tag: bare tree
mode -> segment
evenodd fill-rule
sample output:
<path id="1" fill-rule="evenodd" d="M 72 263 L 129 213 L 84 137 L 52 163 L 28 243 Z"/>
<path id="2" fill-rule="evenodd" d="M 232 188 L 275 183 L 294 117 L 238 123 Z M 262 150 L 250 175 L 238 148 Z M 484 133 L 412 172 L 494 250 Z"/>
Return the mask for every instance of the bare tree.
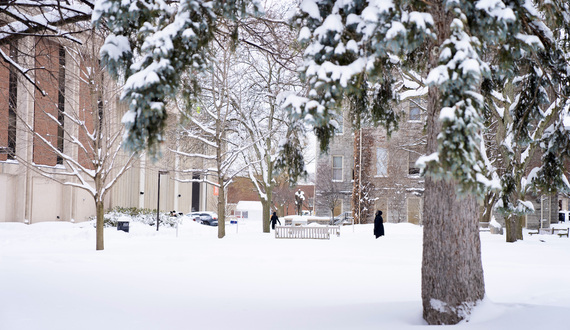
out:
<path id="1" fill-rule="evenodd" d="M 274 207 L 282 212 L 284 216 L 288 214 L 288 206 L 294 203 L 294 194 L 289 185 L 289 181 L 285 174 L 281 173 L 279 176 L 275 177 L 275 184 L 273 188 L 273 195 L 272 202 Z"/>
<path id="2" fill-rule="evenodd" d="M 331 224 L 333 223 L 334 214 L 334 210 L 341 205 L 343 198 L 343 194 L 338 183 L 333 181 L 333 173 L 332 168 L 328 165 L 324 165 L 317 168 L 317 176 L 319 179 L 319 184 L 316 189 L 315 204 L 326 209 L 330 210 Z"/>
<path id="3" fill-rule="evenodd" d="M 279 95 L 287 91 L 300 90 L 300 82 L 296 70 L 297 66 L 295 61 L 299 56 L 299 51 L 289 46 L 295 42 L 295 36 L 287 24 L 278 20 L 272 21 L 266 18 L 280 15 L 269 10 L 264 19 L 253 18 L 246 24 L 241 25 L 246 35 L 238 49 L 240 63 L 246 66 L 245 78 L 247 82 L 244 90 L 235 96 L 236 102 L 239 106 L 239 113 L 247 138 L 253 146 L 244 153 L 245 163 L 249 165 L 248 170 L 249 177 L 255 187 L 263 207 L 263 232 L 269 233 L 270 229 L 269 223 L 274 189 L 276 182 L 274 178 L 278 173 L 275 164 L 279 148 L 279 142 L 287 133 L 289 124 L 288 115 L 279 105 Z M 254 42 L 260 43 L 271 48 L 257 46 Z"/>
<path id="4" fill-rule="evenodd" d="M 236 92 L 243 90 L 243 68 L 231 65 L 237 57 L 231 48 L 231 40 L 220 35 L 216 46 L 210 49 L 212 59 L 209 70 L 201 76 L 200 92 L 195 99 L 186 104 L 194 104 L 189 107 L 181 108 L 182 121 L 181 128 L 183 136 L 204 145 L 203 152 L 189 153 L 178 150 L 174 152 L 182 156 L 203 159 L 206 164 L 206 168 L 200 169 L 185 169 L 189 172 L 202 172 L 204 176 L 216 176 L 216 181 L 204 178 L 204 181 L 218 188 L 218 238 L 223 238 L 225 234 L 226 189 L 232 178 L 241 172 L 246 166 L 241 166 L 236 162 L 247 146 L 244 146 L 244 140 L 240 135 L 238 110 L 240 106 L 235 97 Z"/>
<path id="5" fill-rule="evenodd" d="M 36 64 L 47 68 L 36 73 L 36 80 L 42 84 L 45 94 L 28 90 L 30 94 L 34 95 L 35 111 L 33 122 L 17 112 L 18 126 L 33 136 L 34 154 L 32 159 L 16 151 L 14 155 L 19 162 L 45 177 L 65 185 L 85 190 L 93 197 L 96 208 L 96 250 L 104 250 L 103 228 L 104 222 L 104 201 L 106 195 L 117 181 L 130 167 L 135 158 L 134 154 L 125 154 L 120 147 L 124 129 L 120 121 L 120 105 L 116 103 L 120 89 L 109 79 L 104 67 L 100 67 L 98 55 L 104 37 L 93 30 L 81 35 L 83 41 L 81 45 L 73 43 L 66 47 L 51 43 L 41 43 L 36 46 Z"/>
<path id="6" fill-rule="evenodd" d="M 70 0 L 66 1 L 54 0 L 38 0 L 34 1 L 20 0 L 0 1 L 0 46 L 11 44 L 15 48 L 11 51 L 21 56 L 32 56 L 24 49 L 19 49 L 17 41 L 24 37 L 37 37 L 43 39 L 53 39 L 68 40 L 80 45 L 84 43 L 80 38 L 74 37 L 77 33 L 91 29 L 89 24 L 70 24 L 74 23 L 90 21 L 94 4 L 94 0 Z M 13 60 L 12 56 L 0 47 L 0 56 L 8 65 L 42 93 L 44 93 L 43 89 L 36 83 L 33 74 L 37 67 L 24 65 Z M 1 61 L 0 65 L 6 65 Z"/>

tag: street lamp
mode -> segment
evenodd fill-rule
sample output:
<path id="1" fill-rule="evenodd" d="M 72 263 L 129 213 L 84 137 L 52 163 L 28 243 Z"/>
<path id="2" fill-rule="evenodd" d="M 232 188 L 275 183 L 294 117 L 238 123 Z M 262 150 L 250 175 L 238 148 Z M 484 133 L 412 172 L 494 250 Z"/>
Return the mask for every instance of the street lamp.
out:
<path id="1" fill-rule="evenodd" d="M 157 205 L 157 231 L 159 231 L 159 224 L 160 220 L 159 219 L 160 201 L 160 185 L 161 175 L 166 174 L 168 174 L 168 171 L 164 170 L 159 170 L 158 173 L 158 186 Z"/>

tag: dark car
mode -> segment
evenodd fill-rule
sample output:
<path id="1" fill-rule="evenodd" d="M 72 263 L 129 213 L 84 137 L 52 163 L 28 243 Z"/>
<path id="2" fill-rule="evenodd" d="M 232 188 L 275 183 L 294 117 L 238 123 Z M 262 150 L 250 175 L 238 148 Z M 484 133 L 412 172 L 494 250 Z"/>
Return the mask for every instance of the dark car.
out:
<path id="1" fill-rule="evenodd" d="M 194 212 L 187 215 L 187 216 L 191 218 L 195 221 L 202 224 L 212 226 L 218 226 L 218 217 L 216 213 L 212 212 Z"/>

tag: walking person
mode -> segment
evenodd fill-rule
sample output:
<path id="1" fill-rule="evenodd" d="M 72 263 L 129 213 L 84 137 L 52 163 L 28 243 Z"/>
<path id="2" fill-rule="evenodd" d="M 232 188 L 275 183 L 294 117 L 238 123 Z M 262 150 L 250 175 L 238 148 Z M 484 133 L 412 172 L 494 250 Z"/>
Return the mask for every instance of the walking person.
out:
<path id="1" fill-rule="evenodd" d="M 270 221 L 272 229 L 275 230 L 276 221 L 277 223 L 278 221 L 280 226 L 281 225 L 280 220 L 279 221 L 277 214 L 276 216 L 276 212 L 273 212 L 273 216 L 272 214 Z"/>
<path id="2" fill-rule="evenodd" d="M 381 236 L 384 236 L 384 228 L 383 224 L 382 211 L 378 210 L 375 217 L 374 222 L 374 234 L 376 238 L 376 239 Z"/>

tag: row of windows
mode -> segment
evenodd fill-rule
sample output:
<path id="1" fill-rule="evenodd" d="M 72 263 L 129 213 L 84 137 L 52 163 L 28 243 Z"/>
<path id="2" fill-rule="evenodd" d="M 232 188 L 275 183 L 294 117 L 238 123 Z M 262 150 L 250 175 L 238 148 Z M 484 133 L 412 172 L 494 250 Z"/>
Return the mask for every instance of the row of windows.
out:
<path id="1" fill-rule="evenodd" d="M 388 177 L 388 150 L 385 148 L 376 148 L 376 170 L 375 177 Z M 343 156 L 332 156 L 332 181 L 343 182 Z M 415 163 L 419 157 L 419 154 L 416 152 L 409 151 L 408 160 L 408 175 L 417 175 L 421 172 Z"/>
<path id="2" fill-rule="evenodd" d="M 44 96 L 36 90 L 34 96 L 34 102 L 35 112 L 33 125 L 37 132 L 45 138 L 52 141 L 59 151 L 63 152 L 64 146 L 65 79 L 66 81 L 65 68 L 66 64 L 65 59 L 66 55 L 64 47 L 46 42 L 37 43 L 35 63 L 36 67 L 42 69 L 36 70 L 36 82 L 48 95 Z M 3 127 L 0 128 L 4 133 L 0 145 L 5 158 L 0 159 L 15 159 L 17 142 L 18 79 L 16 70 L 6 62 L 0 66 L 2 76 L 8 76 L 9 83 L 1 88 L 0 95 L 7 98 L 9 102 L 1 102 L 0 112 L 6 114 L 7 120 L 0 121 Z M 34 163 L 48 165 L 63 164 L 63 158 L 53 155 L 38 139 L 34 139 Z M 17 48 L 15 44 L 10 44 L 9 49 L 10 58 L 17 62 L 18 60 Z M 55 124 L 47 117 L 51 114 L 60 122 Z"/>
<path id="3" fill-rule="evenodd" d="M 409 101 L 409 104 L 408 121 L 413 122 L 417 122 L 421 121 L 422 118 L 421 113 L 421 108 L 420 101 L 418 100 L 413 99 Z M 336 115 L 335 114 L 334 119 L 335 120 L 337 125 L 335 126 L 337 127 L 336 134 L 343 134 L 344 128 L 344 119 L 342 115 Z"/>

